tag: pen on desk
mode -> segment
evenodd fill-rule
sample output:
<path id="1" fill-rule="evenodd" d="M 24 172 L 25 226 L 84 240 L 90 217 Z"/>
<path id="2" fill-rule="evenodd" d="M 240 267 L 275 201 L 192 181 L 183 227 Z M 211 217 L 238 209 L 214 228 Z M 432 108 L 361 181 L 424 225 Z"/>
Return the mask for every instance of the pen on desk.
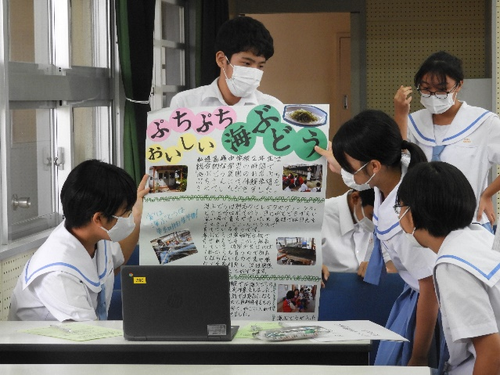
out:
<path id="1" fill-rule="evenodd" d="M 50 327 L 58 329 L 66 333 L 73 333 L 73 331 L 71 329 L 56 325 L 50 325 Z"/>

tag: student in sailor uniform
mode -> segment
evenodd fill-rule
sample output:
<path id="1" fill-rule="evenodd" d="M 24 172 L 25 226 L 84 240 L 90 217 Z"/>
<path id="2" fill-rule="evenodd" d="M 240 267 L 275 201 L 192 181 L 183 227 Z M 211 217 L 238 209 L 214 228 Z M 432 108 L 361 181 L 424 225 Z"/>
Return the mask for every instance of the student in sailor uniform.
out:
<path id="1" fill-rule="evenodd" d="M 412 89 L 408 86 L 401 86 L 394 97 L 395 109 L 395 118 L 404 137 L 420 146 L 429 160 L 440 160 L 454 165 L 462 171 L 472 186 L 478 202 L 475 219 L 491 231 L 495 216 L 491 197 L 500 189 L 500 179 L 493 184 L 488 185 L 488 175 L 492 166 L 500 163 L 500 120 L 497 115 L 485 109 L 469 105 L 465 102 L 459 101 L 457 97 L 463 85 L 464 75 L 460 59 L 443 51 L 430 55 L 424 62 L 414 77 L 414 83 L 420 95 L 421 103 L 425 108 L 409 115 Z"/>
<path id="2" fill-rule="evenodd" d="M 450 355 L 447 368 L 449 375 L 474 374 L 500 374 L 500 252 L 493 250 L 494 236 L 478 224 L 471 224 L 476 207 L 476 198 L 473 190 L 463 173 L 457 168 L 450 164 L 442 162 L 432 162 L 419 165 L 407 173 L 399 187 L 395 208 L 399 213 L 401 226 L 411 240 L 429 248 L 438 255 L 434 271 L 435 286 L 440 305 L 444 331 Z"/>
<path id="3" fill-rule="evenodd" d="M 398 125 L 389 115 L 377 110 L 365 110 L 341 126 L 332 141 L 333 155 L 328 155 L 327 151 L 317 147 L 314 149 L 319 153 L 326 156 L 331 169 L 341 173 L 345 183 L 358 191 L 372 187 L 375 191 L 375 202 L 373 219 L 376 229 L 375 247 L 370 258 L 365 278 L 367 282 L 378 284 L 381 271 L 385 271 L 381 249 L 387 251 L 396 269 L 405 282 L 404 290 L 393 305 L 386 327 L 406 337 L 410 342 L 397 342 L 381 341 L 375 361 L 376 365 L 422 365 L 437 367 L 437 363 L 428 360 L 440 355 L 435 350 L 430 351 L 438 314 L 438 308 L 432 276 L 432 270 L 436 257 L 432 251 L 424 248 L 414 251 L 412 244 L 407 241 L 399 225 L 398 219 L 393 209 L 397 188 L 407 168 L 427 160 L 418 146 L 402 139 Z"/>
<path id="4" fill-rule="evenodd" d="M 177 94 L 171 99 L 170 108 L 189 108 L 203 106 L 224 106 L 257 105 L 266 104 L 277 107 L 281 106 L 282 102 L 273 96 L 263 93 L 258 90 L 266 62 L 274 55 L 273 39 L 264 25 L 259 21 L 250 17 L 241 16 L 231 19 L 223 24 L 217 34 L 215 44 L 215 61 L 220 69 L 219 76 L 211 84 L 184 91 Z"/>
<path id="5" fill-rule="evenodd" d="M 68 176 L 61 191 L 61 200 L 65 219 L 50 235 L 46 241 L 35 253 L 25 266 L 13 291 L 8 320 L 39 320 L 76 321 L 101 320 L 106 319 L 113 288 L 115 271 L 128 260 L 137 244 L 142 213 L 142 199 L 149 189 L 146 185 L 148 176 L 145 175 L 137 190 L 133 180 L 123 169 L 97 160 L 87 160 L 75 167 Z"/>

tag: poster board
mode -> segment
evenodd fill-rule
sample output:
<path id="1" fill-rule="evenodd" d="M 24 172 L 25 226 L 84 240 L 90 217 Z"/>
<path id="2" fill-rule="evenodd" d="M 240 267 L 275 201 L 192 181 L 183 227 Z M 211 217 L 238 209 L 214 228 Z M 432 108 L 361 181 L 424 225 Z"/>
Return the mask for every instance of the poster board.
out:
<path id="1" fill-rule="evenodd" d="M 321 233 L 326 183 L 326 160 L 314 151 L 315 144 L 325 149 L 328 143 L 329 105 L 284 105 L 278 108 L 267 105 L 250 106 L 182 108 L 172 110 L 168 108 L 149 113 L 146 141 L 146 171 L 150 176 L 150 193 L 145 197 L 140 242 L 140 264 L 223 264 L 229 266 L 231 287 L 231 314 L 234 319 L 273 320 L 317 320 L 321 277 Z M 298 289 L 293 312 L 287 312 L 286 293 Z M 204 289 L 199 293 L 210 293 Z"/>

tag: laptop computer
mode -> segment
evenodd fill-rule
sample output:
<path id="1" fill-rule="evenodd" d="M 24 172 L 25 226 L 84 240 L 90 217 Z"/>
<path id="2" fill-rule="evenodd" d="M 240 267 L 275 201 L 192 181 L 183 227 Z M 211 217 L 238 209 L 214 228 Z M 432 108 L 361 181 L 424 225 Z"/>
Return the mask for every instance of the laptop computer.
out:
<path id="1" fill-rule="evenodd" d="M 238 330 L 238 326 L 231 326 L 229 271 L 228 266 L 204 265 L 131 265 L 122 267 L 121 273 L 122 293 L 123 329 L 125 340 L 147 341 L 231 341 Z"/>

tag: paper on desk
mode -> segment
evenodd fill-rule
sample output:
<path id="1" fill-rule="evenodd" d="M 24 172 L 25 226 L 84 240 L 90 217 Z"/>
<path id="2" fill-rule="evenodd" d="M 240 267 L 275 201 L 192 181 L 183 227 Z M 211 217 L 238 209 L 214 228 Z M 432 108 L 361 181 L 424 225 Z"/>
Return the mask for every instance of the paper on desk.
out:
<path id="1" fill-rule="evenodd" d="M 236 338 L 253 338 L 253 332 L 264 330 L 281 328 L 284 326 L 279 322 L 253 322 L 241 327 L 240 327 L 235 337 Z"/>
<path id="2" fill-rule="evenodd" d="M 113 337 L 122 336 L 123 332 L 122 330 L 103 327 L 79 323 L 59 323 L 47 327 L 24 330 L 20 332 L 38 335 L 81 342 Z"/>
<path id="3" fill-rule="evenodd" d="M 364 320 L 353 320 L 349 321 L 318 321 L 314 323 L 331 331 L 311 340 L 319 342 L 345 341 L 358 340 L 377 340 L 400 341 L 410 341 L 405 338 L 388 329 L 370 321 Z M 286 326 L 297 326 L 304 325 L 304 322 L 287 322 Z"/>

